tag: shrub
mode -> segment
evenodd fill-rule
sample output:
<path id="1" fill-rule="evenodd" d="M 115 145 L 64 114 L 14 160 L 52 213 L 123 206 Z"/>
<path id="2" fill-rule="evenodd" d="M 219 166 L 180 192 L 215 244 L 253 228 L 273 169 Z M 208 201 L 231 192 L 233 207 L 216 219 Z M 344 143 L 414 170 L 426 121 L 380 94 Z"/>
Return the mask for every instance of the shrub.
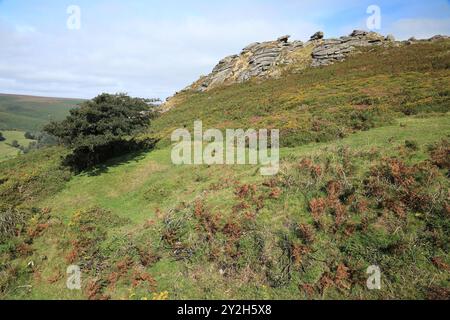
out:
<path id="1" fill-rule="evenodd" d="M 129 152 L 141 147 L 141 144 L 134 141 L 134 135 L 142 129 L 149 125 L 149 121 L 155 116 L 153 109 L 152 100 L 136 98 L 132 98 L 124 94 L 102 94 L 91 100 L 83 103 L 79 108 L 71 110 L 69 116 L 62 122 L 53 122 L 45 127 L 44 131 L 59 138 L 61 142 L 72 150 L 72 154 L 64 162 L 79 171 L 89 168 L 115 156 Z"/>
<path id="2" fill-rule="evenodd" d="M 24 137 L 27 139 L 31 140 L 35 140 L 35 135 L 30 132 L 26 131 L 28 132 L 25 132 Z"/>
<path id="3" fill-rule="evenodd" d="M 0 142 L 7 140 L 6 139 L 3 135 L 2 131 L 1 133 L 0 131 Z"/>
<path id="4" fill-rule="evenodd" d="M 407 210 L 414 212 L 420 212 L 429 213 L 442 206 L 441 200 L 432 194 L 438 187 L 436 179 L 437 175 L 436 169 L 426 163 L 409 166 L 399 159 L 393 158 L 384 159 L 383 163 L 373 168 L 365 182 L 367 196 L 375 199 L 380 207 L 394 212 L 400 216 L 404 216 Z"/>
<path id="5" fill-rule="evenodd" d="M 20 145 L 17 140 L 13 140 L 11 143 L 11 146 L 15 148 L 19 148 L 20 146 Z"/>

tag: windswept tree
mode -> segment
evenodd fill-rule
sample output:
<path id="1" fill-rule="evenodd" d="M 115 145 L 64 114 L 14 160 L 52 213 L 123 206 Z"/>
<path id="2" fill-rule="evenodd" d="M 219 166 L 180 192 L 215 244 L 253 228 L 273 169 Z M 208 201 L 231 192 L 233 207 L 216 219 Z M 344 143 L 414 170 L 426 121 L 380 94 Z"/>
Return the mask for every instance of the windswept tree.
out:
<path id="1" fill-rule="evenodd" d="M 132 98 L 125 94 L 101 94 L 93 99 L 82 103 L 79 108 L 71 110 L 69 116 L 61 122 L 53 122 L 45 127 L 44 131 L 60 139 L 63 144 L 72 150 L 72 154 L 66 159 L 66 163 L 78 170 L 82 170 L 98 164 L 114 156 L 134 150 L 137 144 L 134 137 L 138 132 L 148 126 L 155 115 L 155 100 Z"/>

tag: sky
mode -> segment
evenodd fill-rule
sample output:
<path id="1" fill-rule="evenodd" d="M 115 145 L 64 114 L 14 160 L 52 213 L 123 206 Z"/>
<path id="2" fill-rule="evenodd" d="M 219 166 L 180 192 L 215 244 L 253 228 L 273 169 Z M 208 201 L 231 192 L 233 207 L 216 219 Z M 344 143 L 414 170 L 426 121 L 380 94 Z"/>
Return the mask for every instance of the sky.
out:
<path id="1" fill-rule="evenodd" d="M 353 29 L 367 29 L 367 19 L 374 14 L 366 9 L 373 4 L 380 9 L 380 29 L 375 31 L 385 35 L 390 34 L 401 40 L 414 36 L 418 38 L 428 38 L 436 34 L 450 35 L 450 0 L 262 0 L 58 0 L 0 0 L 0 93 L 8 93 L 58 97 L 91 98 L 103 92 L 113 93 L 126 92 L 132 96 L 163 99 L 184 88 L 204 74 L 208 74 L 219 60 L 226 56 L 237 53 L 249 43 L 273 40 L 282 35 L 289 34 L 292 40 L 308 40 L 313 33 L 322 30 L 327 38 L 350 34 Z M 67 10 L 76 5 L 79 11 Z"/>

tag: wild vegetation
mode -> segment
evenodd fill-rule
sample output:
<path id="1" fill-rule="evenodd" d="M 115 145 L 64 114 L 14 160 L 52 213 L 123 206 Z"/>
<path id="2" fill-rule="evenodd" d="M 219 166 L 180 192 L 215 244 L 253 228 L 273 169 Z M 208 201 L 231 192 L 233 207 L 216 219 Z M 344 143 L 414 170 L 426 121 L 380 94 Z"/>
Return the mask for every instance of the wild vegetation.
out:
<path id="1" fill-rule="evenodd" d="M 44 127 L 45 132 L 60 139 L 65 146 L 71 149 L 72 153 L 65 159 L 65 163 L 77 170 L 84 170 L 115 156 L 138 149 L 144 143 L 137 143 L 133 138 L 136 132 L 146 127 L 155 114 L 150 100 L 130 97 L 124 94 L 111 95 L 107 94 L 101 94 L 93 99 L 85 102 L 78 108 L 70 110 L 70 115 L 62 122 L 53 122 Z"/>
<path id="2" fill-rule="evenodd" d="M 159 139 L 158 148 L 145 152 L 134 152 L 107 160 L 100 166 L 76 174 L 60 160 L 73 152 L 78 135 L 74 133 L 67 145 L 40 149 L 0 163 L 0 297 L 18 299 L 299 299 L 450 299 L 450 241 L 450 200 L 449 195 L 450 149 L 449 82 L 450 42 L 442 41 L 382 50 L 377 48 L 330 67 L 304 70 L 301 74 L 289 74 L 279 79 L 218 88 L 206 93 L 182 92 L 178 107 L 153 120 L 150 127 L 136 139 Z M 206 127 L 229 128 L 281 128 L 281 171 L 276 177 L 261 177 L 257 166 L 174 166 L 170 159 L 169 137 L 172 129 L 192 126 L 194 119 L 202 119 Z M 71 291 L 66 288 L 66 268 L 74 264 L 82 268 L 82 291 Z M 366 268 L 376 264 L 381 270 L 382 290 L 368 290 Z M 73 123 L 84 122 L 85 118 L 77 113 Z M 70 131 L 62 129 L 60 137 L 69 137 Z"/>
<path id="3" fill-rule="evenodd" d="M 312 142 L 324 142 L 347 136 L 354 132 L 388 124 L 395 118 L 407 115 L 447 113 L 448 109 L 450 80 L 448 74 L 450 63 L 450 41 L 441 41 L 433 43 L 423 43 L 407 46 L 388 48 L 379 47 L 368 49 L 346 61 L 324 68 L 313 68 L 305 69 L 295 74 L 286 74 L 277 80 L 258 81 L 214 89 L 205 93 L 185 91 L 177 95 L 176 107 L 163 116 L 155 120 L 150 128 L 151 134 L 161 139 L 160 146 L 166 146 L 173 130 L 180 127 L 186 127 L 192 130 L 193 122 L 197 119 L 201 119 L 205 127 L 222 129 L 229 128 L 277 128 L 281 130 L 281 145 L 289 147 Z"/>

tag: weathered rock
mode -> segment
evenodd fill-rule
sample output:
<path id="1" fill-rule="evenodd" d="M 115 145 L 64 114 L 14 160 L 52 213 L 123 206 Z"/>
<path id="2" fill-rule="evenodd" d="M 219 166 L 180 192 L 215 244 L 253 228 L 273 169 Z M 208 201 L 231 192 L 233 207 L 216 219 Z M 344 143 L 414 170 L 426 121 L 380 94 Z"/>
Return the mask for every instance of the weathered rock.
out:
<path id="1" fill-rule="evenodd" d="M 386 42 L 393 42 L 393 38 L 385 37 L 373 32 L 354 30 L 351 35 L 335 39 L 323 39 L 324 34 L 320 31 L 315 33 L 306 45 L 299 41 L 289 42 L 290 35 L 281 36 L 277 40 L 260 43 L 256 42 L 249 45 L 244 48 L 239 55 L 235 55 L 229 56 L 221 60 L 214 68 L 210 74 L 202 78 L 186 89 L 191 90 L 206 91 L 212 88 L 222 85 L 244 82 L 252 78 L 264 78 L 280 76 L 283 70 L 296 63 L 301 64 L 301 67 L 312 66 L 314 67 L 328 65 L 345 59 L 355 48 L 367 46 L 380 45 Z"/>
<path id="2" fill-rule="evenodd" d="M 394 41 L 396 40 L 394 36 L 391 34 L 389 35 L 384 39 L 387 41 L 395 42 Z"/>
<path id="3" fill-rule="evenodd" d="M 254 47 L 260 44 L 259 42 L 254 42 L 256 43 L 253 43 L 247 46 L 242 50 L 242 54 L 252 50 Z"/>
<path id="4" fill-rule="evenodd" d="M 286 36 L 282 36 L 277 39 L 278 43 L 279 42 L 287 43 L 289 39 L 291 36 L 289 35 L 284 35 Z"/>
<path id="5" fill-rule="evenodd" d="M 273 41 L 252 43 L 244 48 L 239 55 L 231 55 L 219 61 L 210 74 L 202 77 L 184 90 L 206 91 L 219 86 L 243 82 L 255 78 L 263 79 L 281 76 L 286 70 L 298 71 L 310 66 L 316 67 L 329 65 L 344 60 L 350 55 L 356 52 L 359 47 L 382 46 L 395 46 L 415 42 L 414 37 L 407 42 L 397 42 L 391 34 L 385 37 L 377 33 L 361 30 L 355 30 L 349 35 L 334 39 L 325 39 L 322 31 L 316 32 L 306 44 L 300 41 L 289 41 L 290 35 L 284 35 Z M 445 36 L 436 36 L 428 40 L 433 41 L 449 38 Z"/>
<path id="6" fill-rule="evenodd" d="M 407 45 L 411 45 L 416 43 L 419 41 L 414 37 L 409 38 L 407 41 L 403 42 Z"/>
<path id="7" fill-rule="evenodd" d="M 201 78 L 182 91 L 207 91 L 215 87 L 244 82 L 254 78 L 261 79 L 278 77 L 288 70 L 295 72 L 310 67 L 326 66 L 344 60 L 350 55 L 356 53 L 359 47 L 384 46 L 396 46 L 421 42 L 414 38 L 398 43 L 393 36 L 389 35 L 385 37 L 377 33 L 360 30 L 355 30 L 348 36 L 344 36 L 337 39 L 323 39 L 323 32 L 316 32 L 307 43 L 296 41 L 289 42 L 289 35 L 282 36 L 274 41 L 252 43 L 244 48 L 239 55 L 232 55 L 224 58 L 216 65 L 210 74 Z M 170 98 L 161 107 L 162 113 L 179 104 L 180 100 L 177 94 Z M 436 35 L 427 41 L 437 41 L 450 38 L 448 36 Z"/>
<path id="8" fill-rule="evenodd" d="M 302 46 L 304 45 L 302 41 L 293 41 L 292 44 L 292 48 L 295 49 L 300 47 L 304 47 Z"/>
<path id="9" fill-rule="evenodd" d="M 363 37 L 367 36 L 368 32 L 367 31 L 359 30 L 354 30 L 350 35 L 350 37 Z"/>
<path id="10" fill-rule="evenodd" d="M 310 41 L 320 40 L 324 38 L 324 33 L 321 31 L 319 31 L 317 32 L 310 37 Z"/>
<path id="11" fill-rule="evenodd" d="M 202 77 L 196 82 L 185 90 L 205 91 L 224 84 L 238 83 L 246 81 L 252 78 L 264 78 L 279 75 L 282 67 L 291 64 L 297 59 L 296 52 L 304 47 L 303 42 L 299 41 L 289 42 L 290 35 L 280 36 L 277 40 L 262 43 L 256 42 L 249 45 L 244 48 L 239 55 L 234 55 L 224 58 L 217 64 L 209 75 Z"/>
<path id="12" fill-rule="evenodd" d="M 332 64 L 336 62 L 344 60 L 348 55 L 358 47 L 364 47 L 378 45 L 388 42 L 395 42 L 395 39 L 388 37 L 384 37 L 374 32 L 370 32 L 358 30 L 354 30 L 349 36 L 344 36 L 338 39 L 328 39 L 323 41 L 323 43 L 315 47 L 312 53 L 313 60 L 311 65 L 314 67 L 322 66 Z"/>
<path id="13" fill-rule="evenodd" d="M 432 37 L 428 40 L 431 41 L 437 41 L 446 39 L 450 39 L 450 37 L 448 36 L 440 35 L 436 35 Z"/>

